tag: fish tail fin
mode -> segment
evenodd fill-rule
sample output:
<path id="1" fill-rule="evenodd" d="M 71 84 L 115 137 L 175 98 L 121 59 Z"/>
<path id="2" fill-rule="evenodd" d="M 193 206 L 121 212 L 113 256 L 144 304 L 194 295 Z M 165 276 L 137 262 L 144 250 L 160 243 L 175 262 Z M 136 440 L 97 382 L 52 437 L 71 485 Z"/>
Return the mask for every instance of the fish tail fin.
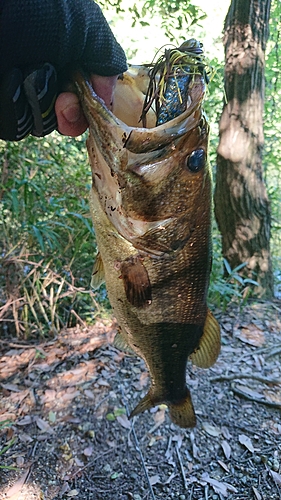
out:
<path id="1" fill-rule="evenodd" d="M 129 419 L 143 412 L 152 408 L 157 404 L 166 403 L 168 406 L 172 422 L 181 427 L 186 428 L 194 427 L 196 424 L 196 418 L 190 393 L 190 392 L 187 388 L 187 393 L 186 397 L 177 403 L 170 403 L 163 400 L 165 399 L 157 398 L 157 402 L 152 395 L 150 391 L 146 394 L 130 414 Z"/>
<path id="2" fill-rule="evenodd" d="M 187 395 L 183 400 L 178 403 L 173 403 L 168 404 L 170 415 L 171 421 L 180 427 L 184 428 L 188 428 L 195 427 L 196 423 L 196 418 L 191 397 L 189 389 Z"/>
<path id="3" fill-rule="evenodd" d="M 130 414 L 129 418 L 131 418 L 145 411 L 154 407 L 155 405 L 156 404 L 152 401 L 150 391 L 141 399 L 141 400 Z"/>
<path id="4" fill-rule="evenodd" d="M 204 368 L 208 368 L 214 364 L 220 352 L 221 343 L 220 338 L 220 327 L 217 321 L 212 314 L 210 310 L 208 310 L 203 332 L 202 336 L 200 339 L 199 346 L 190 356 L 192 363 L 199 367 Z"/>

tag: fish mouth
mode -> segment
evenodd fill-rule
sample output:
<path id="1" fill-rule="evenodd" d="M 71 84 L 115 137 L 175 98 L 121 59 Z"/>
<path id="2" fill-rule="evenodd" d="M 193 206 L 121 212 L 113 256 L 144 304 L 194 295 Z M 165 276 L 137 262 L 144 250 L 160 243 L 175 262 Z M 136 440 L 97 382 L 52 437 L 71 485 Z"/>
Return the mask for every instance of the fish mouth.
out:
<path id="1" fill-rule="evenodd" d="M 187 228 L 181 240 L 186 243 L 189 237 L 188 213 L 184 212 L 180 215 L 168 207 L 165 214 L 163 208 L 166 190 L 165 186 L 166 180 L 173 175 L 177 155 L 184 149 L 195 130 L 199 130 L 191 141 L 195 149 L 200 141 L 207 150 L 208 127 L 201 110 L 206 88 L 204 77 L 199 73 L 194 75 L 188 89 L 185 111 L 169 121 L 150 128 L 128 125 L 107 108 L 102 99 L 97 96 L 89 82 L 80 74 L 76 75 L 75 82 L 81 105 L 89 125 L 90 132 L 87 144 L 92 171 L 94 199 L 101 205 L 113 227 L 119 235 L 129 241 L 137 248 L 155 256 L 172 253 L 174 249 L 166 235 L 176 234 L 177 230 L 173 230 L 174 224 L 183 225 Z M 163 200 L 157 199 L 157 213 L 146 210 L 143 194 L 144 185 L 151 186 L 150 193 L 162 186 Z M 137 123 L 142 112 L 143 101 L 134 111 Z M 130 197 L 135 182 L 139 182 L 138 193 L 133 195 L 133 202 Z M 197 188 L 192 180 L 194 192 L 200 189 L 200 181 Z M 181 140 L 185 145 L 182 149 Z"/>
<path id="2" fill-rule="evenodd" d="M 90 130 L 101 150 L 109 149 L 109 144 L 114 145 L 119 149 L 124 148 L 133 153 L 144 153 L 162 148 L 166 145 L 183 136 L 197 126 L 201 118 L 201 106 L 205 93 L 205 81 L 202 75 L 195 75 L 194 80 L 187 99 L 186 110 L 178 116 L 163 124 L 149 128 L 129 126 L 125 123 L 108 109 L 103 101 L 94 91 L 89 81 L 84 78 L 81 74 L 75 75 L 75 84 L 84 113 L 89 124 Z M 108 131 L 104 135 L 104 130 Z"/>

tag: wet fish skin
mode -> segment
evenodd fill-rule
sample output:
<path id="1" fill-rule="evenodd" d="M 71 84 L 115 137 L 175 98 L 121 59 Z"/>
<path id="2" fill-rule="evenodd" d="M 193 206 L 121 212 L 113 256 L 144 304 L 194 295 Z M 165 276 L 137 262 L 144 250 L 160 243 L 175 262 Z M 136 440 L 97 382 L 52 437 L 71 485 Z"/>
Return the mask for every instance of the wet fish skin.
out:
<path id="1" fill-rule="evenodd" d="M 190 394 L 185 382 L 187 358 L 191 355 L 194 363 L 204 367 L 210 366 L 216 360 L 220 347 L 218 325 L 207 308 L 206 300 L 211 262 L 211 222 L 210 217 L 211 195 L 211 177 L 207 159 L 208 137 L 208 125 L 201 108 L 205 88 L 203 78 L 197 75 L 189 92 L 191 101 L 186 111 L 170 122 L 148 130 L 127 126 L 110 112 L 82 78 L 77 78 L 77 87 L 83 109 L 89 123 L 90 133 L 87 145 L 92 169 L 93 185 L 91 195 L 91 208 L 99 251 L 94 279 L 96 287 L 105 278 L 110 303 L 121 329 L 116 342 L 122 346 L 128 346 L 146 361 L 151 377 L 151 389 L 132 412 L 133 416 L 159 403 L 167 403 L 173 421 L 182 427 L 193 427 L 196 421 Z M 194 162 L 194 155 L 201 157 Z"/>

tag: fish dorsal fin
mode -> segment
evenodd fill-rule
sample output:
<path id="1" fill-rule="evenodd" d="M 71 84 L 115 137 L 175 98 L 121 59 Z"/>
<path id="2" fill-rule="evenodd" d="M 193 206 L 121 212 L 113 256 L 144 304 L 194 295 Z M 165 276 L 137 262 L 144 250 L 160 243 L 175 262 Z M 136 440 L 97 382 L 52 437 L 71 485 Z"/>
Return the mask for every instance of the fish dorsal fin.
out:
<path id="1" fill-rule="evenodd" d="M 128 354 L 134 354 L 135 356 L 135 353 L 131 347 L 129 346 L 123 333 L 121 329 L 116 333 L 113 343 L 114 347 L 115 347 L 121 351 L 122 351 Z"/>
<path id="2" fill-rule="evenodd" d="M 139 257 L 133 257 L 126 260 L 122 262 L 120 266 L 121 276 L 123 280 L 126 295 L 127 299 L 133 306 L 138 307 L 144 307 L 150 304 L 152 300 L 152 294 L 150 280 L 146 269 Z"/>
<path id="3" fill-rule="evenodd" d="M 103 263 L 101 256 L 101 255 L 98 251 L 98 253 L 95 260 L 91 279 L 91 287 L 95 290 L 97 290 L 105 280 L 104 268 Z"/>
<path id="4" fill-rule="evenodd" d="M 217 321 L 209 310 L 208 310 L 203 332 L 202 336 L 200 339 L 199 346 L 190 356 L 192 363 L 199 367 L 204 368 L 208 368 L 214 364 L 220 352 L 220 348 L 221 344 L 220 339 L 220 327 Z"/>

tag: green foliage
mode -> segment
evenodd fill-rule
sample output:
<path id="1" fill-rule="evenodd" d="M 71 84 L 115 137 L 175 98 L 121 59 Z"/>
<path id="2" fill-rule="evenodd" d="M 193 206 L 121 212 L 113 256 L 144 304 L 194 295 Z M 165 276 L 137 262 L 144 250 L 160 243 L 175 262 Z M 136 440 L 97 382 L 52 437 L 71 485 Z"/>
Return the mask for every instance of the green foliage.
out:
<path id="1" fill-rule="evenodd" d="M 281 296 L 281 215 L 280 211 L 281 203 L 281 105 L 281 79 L 280 75 L 281 53 L 281 42 L 280 38 L 281 28 L 281 4 L 279 0 L 273 0 L 272 3 L 270 25 L 270 37 L 268 42 L 265 75 L 266 80 L 265 91 L 265 111 L 264 130 L 265 136 L 264 159 L 264 170 L 266 183 L 271 204 L 272 217 L 271 240 L 271 248 L 275 278 L 275 289 L 279 291 L 279 296 Z"/>
<path id="2" fill-rule="evenodd" d="M 86 154 L 85 139 L 76 140 L 63 138 L 56 133 L 42 141 L 31 137 L 20 143 L 2 143 L 0 155 L 2 162 L 2 181 L 0 187 L 0 228 L 1 232 L 0 267 L 0 319 L 2 328 L 11 330 L 15 327 L 17 335 L 28 335 L 38 330 L 42 333 L 59 330 L 62 326 L 76 324 L 77 321 L 90 320 L 101 310 L 96 298 L 103 302 L 102 295 L 98 295 L 89 290 L 89 286 L 96 246 L 91 220 L 89 216 L 88 193 L 91 181 L 89 164 Z"/>
<path id="3" fill-rule="evenodd" d="M 186 40 L 186 34 L 192 26 L 199 23 L 206 18 L 206 14 L 201 8 L 187 0 L 142 0 L 132 3 L 125 0 L 107 1 L 109 0 L 99 0 L 98 3 L 105 10 L 111 7 L 115 7 L 117 13 L 129 11 L 132 17 L 132 26 L 140 28 L 146 26 L 151 26 L 151 19 L 154 19 L 156 23 L 160 22 L 161 27 L 166 36 L 172 41 L 177 40 Z"/>
<path id="4" fill-rule="evenodd" d="M 9 440 L 7 444 L 2 448 L 0 450 L 0 460 L 1 460 L 3 455 L 12 447 L 15 441 L 15 438 L 12 438 L 14 439 Z M 5 420 L 0 422 L 0 432 L 5 429 L 9 427 L 11 427 L 12 424 L 13 423 L 8 420 Z M 0 469 L 13 470 L 17 470 L 17 468 L 11 466 L 1 465 L 1 462 L 0 464 Z"/>
<path id="5" fill-rule="evenodd" d="M 244 306 L 252 295 L 253 289 L 260 285 L 255 281 L 241 276 L 241 270 L 248 264 L 246 263 L 241 264 L 232 270 L 226 259 L 223 259 L 221 255 L 220 239 L 218 231 L 216 227 L 214 227 L 213 236 L 213 263 L 208 298 L 211 306 L 215 306 L 225 311 L 230 303 L 240 304 L 240 306 Z"/>

